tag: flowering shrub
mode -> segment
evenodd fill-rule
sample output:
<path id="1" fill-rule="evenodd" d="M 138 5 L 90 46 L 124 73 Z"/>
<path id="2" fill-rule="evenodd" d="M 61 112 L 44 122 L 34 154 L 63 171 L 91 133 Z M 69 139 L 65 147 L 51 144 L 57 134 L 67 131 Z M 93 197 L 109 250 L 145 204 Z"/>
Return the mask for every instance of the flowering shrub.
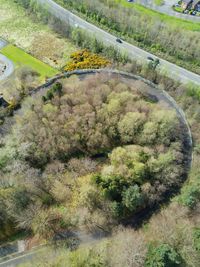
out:
<path id="1" fill-rule="evenodd" d="M 92 53 L 85 49 L 84 49 L 71 54 L 70 58 L 72 59 L 64 68 L 65 71 L 72 71 L 78 69 L 96 69 L 101 68 L 106 66 L 111 62 L 105 58 L 96 54 Z"/>

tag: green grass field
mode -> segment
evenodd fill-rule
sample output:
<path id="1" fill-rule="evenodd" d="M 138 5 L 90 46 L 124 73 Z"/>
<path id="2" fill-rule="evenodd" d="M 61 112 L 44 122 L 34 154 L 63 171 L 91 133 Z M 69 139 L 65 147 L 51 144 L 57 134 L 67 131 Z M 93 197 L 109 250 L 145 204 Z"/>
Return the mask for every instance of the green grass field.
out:
<path id="1" fill-rule="evenodd" d="M 12 60 L 16 67 L 22 67 L 26 66 L 40 74 L 41 80 L 45 80 L 46 77 L 51 77 L 57 74 L 58 72 L 59 71 L 55 69 L 44 63 L 32 56 L 28 54 L 21 49 L 11 44 L 8 45 L 0 50 L 0 52 L 11 60 Z"/>
<path id="2" fill-rule="evenodd" d="M 116 2 L 120 4 L 125 7 L 132 8 L 138 11 L 148 15 L 159 19 L 165 22 L 175 26 L 179 26 L 183 29 L 194 31 L 200 31 L 200 23 L 190 21 L 177 18 L 161 13 L 150 9 L 143 6 L 139 4 L 135 3 L 130 3 L 126 1 L 128 0 L 113 0 Z"/>

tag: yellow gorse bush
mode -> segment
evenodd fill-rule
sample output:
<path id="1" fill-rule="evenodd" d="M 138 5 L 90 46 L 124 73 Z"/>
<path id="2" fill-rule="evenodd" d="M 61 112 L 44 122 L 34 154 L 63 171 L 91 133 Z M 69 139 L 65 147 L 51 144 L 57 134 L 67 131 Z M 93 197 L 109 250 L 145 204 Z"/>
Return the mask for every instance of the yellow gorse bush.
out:
<path id="1" fill-rule="evenodd" d="M 89 51 L 85 49 L 83 50 L 82 50 L 72 53 L 70 57 L 72 60 L 69 62 L 67 64 L 64 68 L 65 71 L 72 71 L 78 69 L 96 69 L 107 66 L 110 62 L 110 61 L 103 57 L 99 55 L 92 53 Z"/>

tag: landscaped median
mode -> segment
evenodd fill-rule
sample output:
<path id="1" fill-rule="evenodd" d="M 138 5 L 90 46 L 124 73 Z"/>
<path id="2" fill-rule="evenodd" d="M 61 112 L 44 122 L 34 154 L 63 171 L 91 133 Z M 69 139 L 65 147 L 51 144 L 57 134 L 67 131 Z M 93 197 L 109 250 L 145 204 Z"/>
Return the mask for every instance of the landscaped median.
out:
<path id="1" fill-rule="evenodd" d="M 40 76 L 41 81 L 44 81 L 46 77 L 51 77 L 57 74 L 58 72 L 59 71 L 55 69 L 39 60 L 27 53 L 21 49 L 11 44 L 9 44 L 0 50 L 1 54 L 3 54 L 4 55 L 14 63 L 16 67 L 25 67 L 29 68 L 34 71 L 38 73 Z"/>

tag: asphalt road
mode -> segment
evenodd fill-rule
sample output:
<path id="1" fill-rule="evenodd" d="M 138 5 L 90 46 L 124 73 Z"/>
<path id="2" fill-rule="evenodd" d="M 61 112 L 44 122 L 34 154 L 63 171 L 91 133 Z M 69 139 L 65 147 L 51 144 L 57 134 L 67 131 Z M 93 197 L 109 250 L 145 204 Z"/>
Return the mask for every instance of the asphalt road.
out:
<path id="1" fill-rule="evenodd" d="M 124 42 L 121 44 L 117 43 L 116 40 L 117 37 L 80 18 L 51 0 L 35 0 L 40 4 L 48 9 L 51 14 L 65 22 L 70 24 L 70 25 L 84 29 L 90 34 L 98 39 L 108 46 L 114 46 L 122 52 L 126 53 L 129 57 L 136 60 L 140 62 L 147 62 L 147 57 L 150 56 L 153 58 L 157 58 L 157 57 L 137 47 L 126 42 Z M 192 82 L 196 84 L 200 85 L 200 76 L 187 70 L 169 62 L 160 58 L 159 57 L 160 63 L 159 70 L 172 78 L 178 80 L 183 83 L 187 83 Z"/>
<path id="2" fill-rule="evenodd" d="M 52 255 L 52 250 L 50 250 L 48 246 L 42 245 L 39 246 L 34 248 L 34 249 L 20 253 L 10 254 L 12 255 L 8 256 L 9 258 L 4 261 L 0 262 L 0 267 L 16 267 L 28 262 L 28 263 L 32 263 L 32 264 L 41 257 L 48 254 Z M 77 238 L 77 241 L 80 246 L 91 245 L 93 245 L 103 238 L 105 238 L 106 237 L 102 235 L 97 236 L 93 236 L 89 234 L 82 232 L 75 232 L 74 231 L 73 236 Z M 56 254 L 56 249 L 55 252 Z"/>
<path id="3" fill-rule="evenodd" d="M 14 70 L 14 66 L 11 60 L 10 60 L 6 57 L 4 55 L 0 54 L 0 81 L 4 80 L 5 79 L 10 76 L 13 72 Z M 2 65 L 3 67 L 6 66 L 6 70 L 5 68 L 4 72 L 1 71 Z"/>
<path id="4" fill-rule="evenodd" d="M 6 57 L 4 55 L 0 54 L 0 81 L 4 80 L 6 78 L 12 74 L 14 70 L 14 66 L 12 62 L 13 61 L 11 61 Z M 5 40 L 4 40 L 0 38 L 0 49 L 1 49 L 8 44 L 7 43 Z M 2 66 L 6 66 L 6 68 L 2 74 L 1 70 Z"/>
<path id="5" fill-rule="evenodd" d="M 5 261 L 5 262 L 0 263 L 0 267 L 14 267 L 18 266 L 18 265 L 26 262 L 30 262 L 37 257 L 38 257 L 40 251 L 38 250 L 34 251 L 32 251 L 28 253 L 21 255 L 18 256 Z"/>

